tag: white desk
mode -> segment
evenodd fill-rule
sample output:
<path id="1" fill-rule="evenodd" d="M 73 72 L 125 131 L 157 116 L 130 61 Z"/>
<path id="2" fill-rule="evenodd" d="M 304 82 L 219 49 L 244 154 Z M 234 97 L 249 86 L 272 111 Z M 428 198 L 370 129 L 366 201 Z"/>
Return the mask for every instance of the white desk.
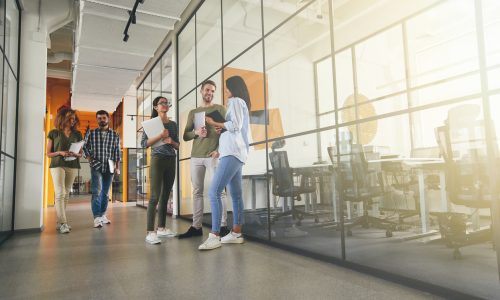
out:
<path id="1" fill-rule="evenodd" d="M 367 161 L 370 163 L 395 162 L 399 162 L 410 168 L 418 170 L 419 200 L 420 206 L 420 214 L 422 225 L 422 233 L 427 233 L 429 230 L 428 226 L 429 220 L 429 204 L 426 198 L 424 176 L 424 170 L 435 170 L 439 171 L 440 183 L 440 204 L 442 212 L 446 212 L 449 210 L 448 205 L 448 201 L 446 191 L 446 186 L 444 168 L 444 160 L 436 158 L 391 158 L 389 159 L 380 159 Z"/>

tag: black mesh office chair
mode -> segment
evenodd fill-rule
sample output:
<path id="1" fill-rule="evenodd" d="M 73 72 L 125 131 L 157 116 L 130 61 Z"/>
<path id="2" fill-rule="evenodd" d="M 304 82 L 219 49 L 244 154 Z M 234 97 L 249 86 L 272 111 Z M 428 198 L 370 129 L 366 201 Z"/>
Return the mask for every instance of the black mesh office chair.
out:
<path id="1" fill-rule="evenodd" d="M 318 222 L 319 220 L 317 215 L 300 210 L 295 207 L 295 201 L 300 201 L 301 199 L 300 195 L 303 194 L 316 193 L 316 183 L 312 173 L 302 172 L 298 175 L 300 178 L 300 185 L 298 186 L 294 184 L 294 170 L 289 165 L 287 153 L 286 151 L 274 151 L 274 149 L 278 147 L 273 147 L 273 151 L 269 155 L 272 168 L 272 177 L 273 181 L 272 190 L 273 195 L 284 198 L 283 203 L 284 211 L 273 216 L 272 222 L 282 217 L 291 215 L 295 221 L 297 219 L 297 225 L 301 225 L 301 220 L 306 216 L 311 216 L 315 218 L 315 222 Z M 286 210 L 288 199 L 291 199 L 291 206 L 290 210 Z"/>
<path id="2" fill-rule="evenodd" d="M 372 217 L 368 213 L 368 209 L 373 203 L 373 199 L 385 194 L 384 184 L 382 174 L 368 168 L 368 163 L 365 159 L 362 146 L 358 144 L 351 144 L 350 141 L 341 141 L 340 146 L 340 151 L 337 151 L 337 147 L 328 147 L 328 152 L 332 162 L 337 183 L 341 195 L 345 201 L 358 202 L 363 202 L 363 215 L 354 220 L 353 222 L 345 225 L 348 236 L 352 236 L 352 228 L 359 226 L 366 228 L 372 227 L 386 230 L 386 237 L 391 237 L 397 225 L 396 223 L 383 218 Z"/>
<path id="3" fill-rule="evenodd" d="M 495 153 L 496 162 L 491 162 L 487 160 L 486 145 L 487 141 L 484 128 L 484 122 L 475 120 L 462 113 L 463 109 L 468 110 L 474 110 L 468 105 L 450 110 L 446 125 L 435 129 L 436 138 L 445 162 L 446 185 L 449 200 L 454 204 L 476 209 L 485 208 L 491 209 L 492 201 L 499 201 L 492 194 L 493 187 L 489 187 L 488 164 L 494 163 L 498 164 L 498 157 Z M 453 257 L 457 259 L 461 257 L 460 248 L 467 245 L 492 241 L 491 227 L 468 233 L 466 228 L 467 214 L 448 212 L 439 215 L 439 226 L 442 237 L 448 247 L 454 248 Z M 496 142 L 494 135 L 491 139 Z"/>

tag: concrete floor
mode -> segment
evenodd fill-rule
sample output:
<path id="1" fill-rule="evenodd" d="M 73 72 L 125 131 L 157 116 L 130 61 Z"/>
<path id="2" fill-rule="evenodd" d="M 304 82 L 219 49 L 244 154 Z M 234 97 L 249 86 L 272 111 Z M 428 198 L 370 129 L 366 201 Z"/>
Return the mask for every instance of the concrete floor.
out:
<path id="1" fill-rule="evenodd" d="M 69 204 L 68 215 L 73 229 L 70 234 L 62 235 L 55 231 L 55 212 L 53 208 L 47 209 L 44 233 L 17 233 L 0 247 L 0 299 L 202 299 L 402 299 L 438 299 L 435 296 L 374 277 L 249 241 L 242 245 L 228 245 L 216 250 L 204 252 L 196 250 L 203 238 L 196 238 L 185 240 L 169 239 L 160 245 L 149 245 L 144 242 L 146 214 L 144 209 L 116 203 L 110 205 L 108 216 L 113 223 L 101 229 L 93 229 L 89 202 Z M 189 222 L 168 218 L 167 223 L 176 231 L 182 232 L 189 227 Z M 205 238 L 208 232 L 205 228 Z"/>

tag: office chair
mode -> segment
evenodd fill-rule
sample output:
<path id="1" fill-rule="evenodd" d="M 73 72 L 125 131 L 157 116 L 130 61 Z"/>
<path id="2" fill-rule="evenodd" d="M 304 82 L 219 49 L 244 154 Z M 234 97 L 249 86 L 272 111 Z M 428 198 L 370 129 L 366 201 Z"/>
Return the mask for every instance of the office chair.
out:
<path id="1" fill-rule="evenodd" d="M 393 188 L 391 195 L 399 193 L 406 203 L 411 195 L 414 202 L 414 209 L 411 208 L 398 211 L 398 217 L 400 228 L 404 225 L 411 225 L 411 222 L 407 222 L 407 219 L 412 218 L 416 216 L 420 216 L 420 192 L 418 178 L 413 169 L 405 168 L 403 162 L 399 161 L 385 161 L 381 163 L 381 168 L 386 178 L 387 185 Z M 429 158 L 439 159 L 439 147 L 423 147 L 421 148 L 413 148 L 411 151 L 411 158 L 418 158 L 422 159 Z M 440 183 L 439 176 L 435 174 L 426 174 L 424 181 L 426 190 L 440 190 Z M 434 223 L 434 219 L 430 219 L 432 226 Z"/>
<path id="2" fill-rule="evenodd" d="M 280 140 L 273 143 L 272 147 L 272 151 L 269 155 L 272 168 L 272 177 L 273 181 L 272 190 L 273 195 L 284 198 L 283 201 L 283 212 L 274 215 L 271 221 L 272 223 L 276 220 L 282 217 L 291 215 L 294 220 L 297 220 L 297 225 L 301 226 L 301 220 L 306 216 L 311 216 L 315 218 L 315 223 L 319 222 L 318 216 L 315 214 L 306 212 L 295 208 L 295 201 L 300 201 L 301 199 L 300 194 L 310 194 L 316 192 L 316 183 L 312 173 L 302 172 L 298 175 L 300 178 L 300 185 L 298 186 L 294 184 L 294 170 L 289 165 L 288 159 L 286 151 L 275 151 L 275 149 L 280 148 L 284 146 L 284 140 Z M 288 199 L 291 199 L 291 206 L 290 210 L 286 210 Z"/>
<path id="3" fill-rule="evenodd" d="M 477 214 L 479 208 L 491 208 L 492 201 L 499 201 L 492 193 L 488 173 L 488 164 L 494 163 L 498 164 L 498 156 L 495 152 L 496 162 L 489 162 L 486 153 L 486 144 L 487 140 L 484 129 L 484 122 L 475 119 L 479 112 L 475 105 L 466 105 L 450 109 L 446 125 L 435 129 L 436 138 L 445 163 L 446 185 L 449 199 L 453 204 L 460 205 L 475 209 Z M 462 213 L 447 212 L 439 215 L 439 227 L 442 238 L 448 247 L 453 248 L 453 259 L 461 258 L 460 248 L 467 245 L 492 241 L 491 227 L 468 233 L 466 227 L 467 215 Z M 492 141 L 496 144 L 496 139 L 493 133 Z"/>
<path id="4" fill-rule="evenodd" d="M 339 152 L 336 146 L 328 147 L 328 152 L 333 165 L 335 177 L 341 194 L 345 201 L 358 202 L 363 202 L 363 215 L 354 220 L 354 222 L 345 225 L 348 236 L 352 236 L 352 228 L 359 226 L 366 228 L 372 227 L 386 229 L 386 237 L 392 237 L 397 224 L 386 219 L 374 217 L 368 214 L 368 209 L 373 203 L 373 198 L 385 195 L 384 184 L 383 179 L 380 172 L 376 172 L 368 169 L 368 164 L 364 156 L 362 145 L 356 144 L 351 144 L 350 140 L 340 141 Z M 373 175 L 377 178 L 374 185 Z"/>

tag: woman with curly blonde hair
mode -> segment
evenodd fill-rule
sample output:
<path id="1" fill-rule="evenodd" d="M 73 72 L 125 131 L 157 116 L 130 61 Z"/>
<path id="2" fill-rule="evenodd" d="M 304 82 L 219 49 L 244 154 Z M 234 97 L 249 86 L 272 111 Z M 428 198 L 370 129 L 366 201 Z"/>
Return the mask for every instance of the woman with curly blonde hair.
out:
<path id="1" fill-rule="evenodd" d="M 69 108 L 64 108 L 59 110 L 55 119 L 55 129 L 51 130 L 48 135 L 47 146 L 47 156 L 51 158 L 50 169 L 53 181 L 55 193 L 55 205 L 57 216 L 57 222 L 56 229 L 61 233 L 69 233 L 71 229 L 68 223 L 66 215 L 66 206 L 68 201 L 71 188 L 80 168 L 80 164 L 79 159 L 82 155 L 81 150 L 78 154 L 69 151 L 71 144 L 82 140 L 82 134 L 78 131 L 79 121 L 76 111 Z"/>

